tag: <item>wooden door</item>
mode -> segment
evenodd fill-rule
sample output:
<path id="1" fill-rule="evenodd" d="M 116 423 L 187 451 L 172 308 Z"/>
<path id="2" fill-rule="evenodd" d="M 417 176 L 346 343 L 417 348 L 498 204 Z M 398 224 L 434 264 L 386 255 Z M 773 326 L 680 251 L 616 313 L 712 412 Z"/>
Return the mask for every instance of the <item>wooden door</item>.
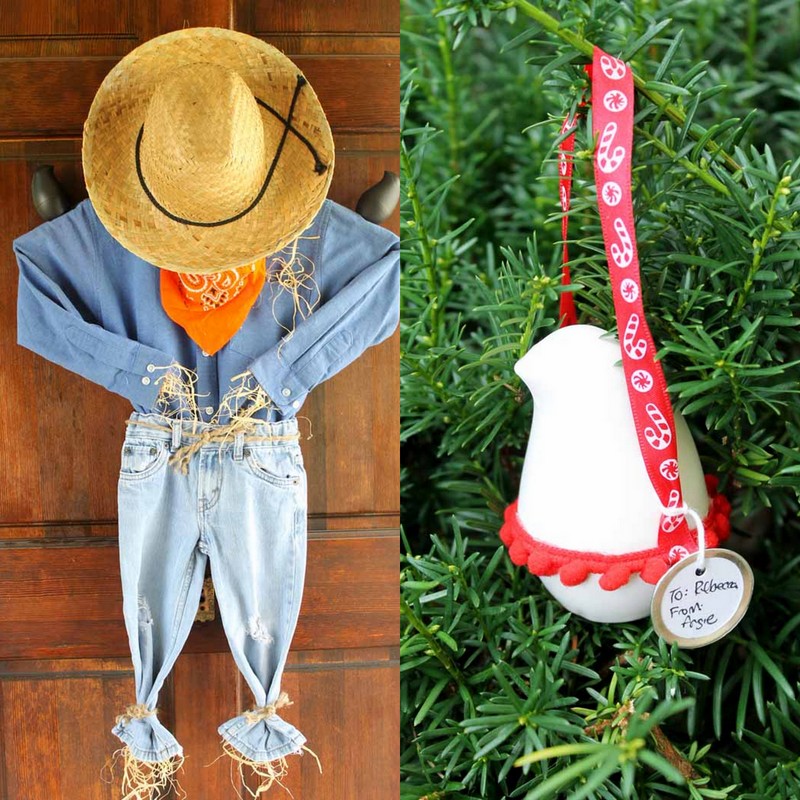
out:
<path id="1" fill-rule="evenodd" d="M 95 91 L 112 65 L 142 41 L 180 27 L 206 25 L 229 27 L 263 38 L 296 60 L 318 93 L 332 125 L 338 152 L 331 198 L 352 208 L 364 189 L 398 166 L 398 0 L 228 0 L 116 0 L 0 0 L 0 440 L 0 800 L 106 800 L 119 797 L 118 780 L 109 782 L 102 766 L 120 743 L 110 732 L 115 717 L 133 698 L 133 679 L 121 609 L 116 524 L 116 477 L 129 403 L 16 345 L 17 268 L 11 240 L 40 223 L 30 201 L 30 178 L 37 165 L 51 163 L 75 202 L 86 196 L 80 165 L 80 129 Z M 397 334 L 313 392 L 302 412 L 310 421 L 313 437 L 302 442 L 309 476 L 309 557 L 303 606 L 283 687 L 294 700 L 285 717 L 303 731 L 324 765 L 320 776 L 312 759 L 292 757 L 287 786 L 298 800 L 390 799 L 399 795 L 398 756 L 397 588 L 399 449 L 399 382 Z M 221 758 L 216 726 L 252 700 L 231 659 L 219 620 L 198 622 L 159 699 L 160 717 L 184 746 L 187 758 L 179 780 L 191 800 L 236 798 L 227 758 Z M 387 225 L 397 231 L 397 215 Z"/>

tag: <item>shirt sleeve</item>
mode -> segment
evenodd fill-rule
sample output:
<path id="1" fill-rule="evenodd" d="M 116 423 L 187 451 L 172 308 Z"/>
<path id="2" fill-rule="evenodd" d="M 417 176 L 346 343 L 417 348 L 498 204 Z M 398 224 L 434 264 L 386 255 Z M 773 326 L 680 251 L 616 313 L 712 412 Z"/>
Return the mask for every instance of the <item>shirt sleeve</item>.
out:
<path id="1" fill-rule="evenodd" d="M 315 276 L 320 292 L 319 302 L 291 334 L 284 337 L 273 347 L 253 360 L 248 368 L 285 417 L 293 415 L 314 387 L 343 369 L 367 349 L 389 337 L 397 326 L 399 318 L 399 240 L 395 234 L 364 219 L 355 213 L 335 203 L 329 203 L 330 213 L 325 224 L 317 257 Z"/>
<path id="2" fill-rule="evenodd" d="M 154 367 L 168 365 L 173 361 L 167 354 L 103 328 L 97 291 L 96 273 L 98 262 L 91 221 L 84 202 L 69 212 L 15 239 L 12 244 L 19 268 L 19 286 L 17 306 L 17 344 L 128 399 L 134 404 L 149 409 L 155 404 L 160 389 Z"/>

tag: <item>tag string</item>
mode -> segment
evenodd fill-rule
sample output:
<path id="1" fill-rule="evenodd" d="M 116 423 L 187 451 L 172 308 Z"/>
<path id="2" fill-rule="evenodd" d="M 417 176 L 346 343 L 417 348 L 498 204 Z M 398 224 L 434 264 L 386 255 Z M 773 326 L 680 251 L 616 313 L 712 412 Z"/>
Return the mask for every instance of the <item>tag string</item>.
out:
<path id="1" fill-rule="evenodd" d="M 571 282 L 570 270 L 568 264 L 568 213 L 570 209 L 571 187 L 573 172 L 573 158 L 575 131 L 577 120 L 577 115 L 571 118 L 567 116 L 562 124 L 561 133 L 573 130 L 561 142 L 559 146 L 559 199 L 563 213 L 561 227 L 563 244 L 562 255 L 562 287 L 568 287 Z M 573 295 L 571 291 L 561 291 L 559 305 L 559 316 L 562 321 L 562 326 L 577 323 L 577 314 Z"/>
<path id="2" fill-rule="evenodd" d="M 675 518 L 687 516 L 695 523 L 698 549 L 697 548 L 698 556 L 696 563 L 696 570 L 698 575 L 705 573 L 705 563 L 706 541 L 705 527 L 701 515 L 695 510 L 684 504 L 682 507 L 676 509 L 662 508 L 662 512 L 665 516 Z"/>
<path id="3" fill-rule="evenodd" d="M 603 238 L 607 258 L 627 392 L 634 420 L 639 446 L 649 478 L 664 510 L 659 524 L 658 547 L 670 564 L 698 548 L 686 522 L 687 515 L 698 523 L 698 539 L 703 540 L 702 519 L 684 505 L 679 477 L 674 417 L 661 364 L 655 358 L 656 348 L 644 314 L 638 253 L 635 233 L 631 184 L 634 105 L 633 75 L 627 64 L 595 47 L 592 66 L 587 68 L 592 83 L 592 135 L 595 142 L 594 173 Z M 562 285 L 570 285 L 566 239 L 572 180 L 575 119 L 567 117 L 561 131 L 574 131 L 562 141 L 559 152 L 559 188 L 562 217 L 563 258 Z M 572 293 L 564 291 L 561 296 L 560 310 L 563 326 L 577 321 Z"/>

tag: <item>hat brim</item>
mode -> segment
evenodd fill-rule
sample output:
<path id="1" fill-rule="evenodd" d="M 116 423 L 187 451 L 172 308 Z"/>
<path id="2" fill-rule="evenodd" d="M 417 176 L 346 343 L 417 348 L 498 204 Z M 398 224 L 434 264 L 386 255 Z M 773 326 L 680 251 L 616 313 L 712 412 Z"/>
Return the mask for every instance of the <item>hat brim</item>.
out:
<path id="1" fill-rule="evenodd" d="M 258 98 L 286 116 L 296 89 L 300 69 L 277 49 L 252 36 L 222 28 L 188 28 L 151 39 L 126 55 L 107 75 L 96 94 L 84 125 L 82 155 L 85 181 L 92 205 L 107 231 L 128 250 L 155 266 L 179 272 L 208 272 L 239 266 L 279 251 L 306 230 L 324 202 L 332 178 L 334 162 L 333 138 L 325 114 L 309 83 L 297 96 L 291 126 L 311 143 L 327 169 L 320 174 L 306 145 L 290 131 L 285 137 L 281 153 L 266 191 L 253 209 L 232 222 L 212 227 L 202 227 L 173 220 L 155 205 L 143 187 L 136 170 L 136 143 L 153 90 L 176 66 L 207 61 L 235 70 Z M 284 132 L 285 122 L 261 108 L 267 141 L 278 141 Z"/>

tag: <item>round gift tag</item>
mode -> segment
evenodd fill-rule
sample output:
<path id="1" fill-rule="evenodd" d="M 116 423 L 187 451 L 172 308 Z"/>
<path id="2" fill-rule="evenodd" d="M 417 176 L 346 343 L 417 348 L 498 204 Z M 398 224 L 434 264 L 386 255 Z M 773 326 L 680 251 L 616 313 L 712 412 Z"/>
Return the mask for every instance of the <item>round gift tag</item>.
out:
<path id="1" fill-rule="evenodd" d="M 695 648 L 707 645 L 723 637 L 737 625 L 747 610 L 753 591 L 753 573 L 746 560 L 734 551 L 716 548 L 705 551 L 704 560 L 698 563 L 700 553 L 693 553 L 672 566 L 662 577 L 656 586 L 651 605 L 651 615 L 655 631 L 668 643 L 676 642 L 682 648 Z"/>

